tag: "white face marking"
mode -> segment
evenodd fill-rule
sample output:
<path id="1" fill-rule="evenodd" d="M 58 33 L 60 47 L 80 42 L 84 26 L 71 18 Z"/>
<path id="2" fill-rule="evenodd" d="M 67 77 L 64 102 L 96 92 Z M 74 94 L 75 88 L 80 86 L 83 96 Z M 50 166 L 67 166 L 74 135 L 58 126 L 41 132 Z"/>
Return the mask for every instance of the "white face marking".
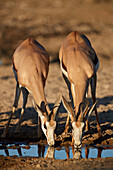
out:
<path id="1" fill-rule="evenodd" d="M 81 142 L 84 131 L 83 130 L 85 123 L 84 122 L 80 122 L 80 126 L 79 127 L 75 124 L 77 123 L 75 122 L 72 123 L 73 130 L 72 131 L 74 139 L 74 144 L 75 148 L 81 148 Z"/>
<path id="2" fill-rule="evenodd" d="M 51 146 L 53 146 L 55 144 L 54 137 L 54 131 L 56 127 L 56 122 L 55 120 L 53 125 L 50 124 L 50 122 L 46 122 L 47 132 L 47 136 L 46 134 L 48 144 Z"/>
<path id="3" fill-rule="evenodd" d="M 45 118 L 43 115 L 41 118 L 41 126 L 43 131 L 46 137 L 46 131 L 47 131 L 44 126 Z"/>
<path id="4" fill-rule="evenodd" d="M 53 121 L 53 122 L 52 126 L 51 123 L 47 121 L 46 120 L 46 125 L 45 123 L 45 118 L 44 115 L 41 119 L 42 129 L 47 139 L 47 141 L 50 146 L 53 146 L 55 144 L 54 137 L 54 131 L 56 127 L 56 121 Z M 46 129 L 45 127 L 46 126 Z"/>

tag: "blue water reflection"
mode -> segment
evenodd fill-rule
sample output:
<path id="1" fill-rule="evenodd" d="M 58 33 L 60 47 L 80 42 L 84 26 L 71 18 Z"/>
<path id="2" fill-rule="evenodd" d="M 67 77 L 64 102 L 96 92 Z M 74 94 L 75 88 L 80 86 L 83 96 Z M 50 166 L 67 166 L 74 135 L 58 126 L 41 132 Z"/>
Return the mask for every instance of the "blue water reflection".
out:
<path id="1" fill-rule="evenodd" d="M 21 145 L 10 144 L 6 145 L 0 144 L 0 155 L 7 156 L 15 156 L 13 155 L 20 157 L 48 157 L 58 159 L 63 159 L 74 158 L 78 159 L 79 158 L 100 158 L 113 157 L 113 148 L 112 146 L 108 147 L 109 146 L 103 147 L 102 146 L 97 148 L 95 147 L 86 146 L 82 147 L 80 151 L 76 151 L 75 152 L 74 147 L 70 146 L 60 147 L 53 148 L 55 147 L 49 147 L 48 145 L 36 144 L 31 145 L 19 144 Z"/>

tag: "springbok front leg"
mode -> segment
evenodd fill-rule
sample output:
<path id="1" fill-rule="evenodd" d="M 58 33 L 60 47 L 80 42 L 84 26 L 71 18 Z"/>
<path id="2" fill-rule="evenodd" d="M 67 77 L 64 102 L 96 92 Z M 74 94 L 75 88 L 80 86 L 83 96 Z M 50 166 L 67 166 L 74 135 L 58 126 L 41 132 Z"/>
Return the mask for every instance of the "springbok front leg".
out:
<path id="1" fill-rule="evenodd" d="M 96 86 L 97 78 L 96 74 L 92 77 L 91 81 L 90 86 L 91 84 L 91 91 L 93 103 L 94 104 L 96 100 Z M 101 132 L 101 128 L 99 122 L 97 110 L 97 108 L 96 106 L 94 110 L 95 110 L 96 119 L 97 123 L 97 128 L 99 137 L 103 136 L 102 135 Z"/>
<path id="2" fill-rule="evenodd" d="M 19 83 L 17 81 L 16 89 L 15 98 L 12 110 L 12 112 L 7 123 L 3 133 L 1 136 L 3 138 L 5 138 L 8 130 L 9 125 L 13 115 L 14 115 L 15 111 L 18 106 L 19 96 L 20 98 L 21 88 L 19 87 Z"/>
<path id="3" fill-rule="evenodd" d="M 23 116 L 25 109 L 26 104 L 27 102 L 28 94 L 29 94 L 28 90 L 23 87 L 22 86 L 23 99 L 23 106 L 21 110 L 21 114 L 19 120 L 19 121 L 16 128 L 15 133 L 19 133 L 20 129 Z"/>
<path id="4" fill-rule="evenodd" d="M 69 91 L 69 95 L 70 99 L 72 102 L 73 104 L 73 99 L 71 89 L 71 84 L 68 79 L 64 74 L 62 74 L 65 81 L 67 85 Z"/>

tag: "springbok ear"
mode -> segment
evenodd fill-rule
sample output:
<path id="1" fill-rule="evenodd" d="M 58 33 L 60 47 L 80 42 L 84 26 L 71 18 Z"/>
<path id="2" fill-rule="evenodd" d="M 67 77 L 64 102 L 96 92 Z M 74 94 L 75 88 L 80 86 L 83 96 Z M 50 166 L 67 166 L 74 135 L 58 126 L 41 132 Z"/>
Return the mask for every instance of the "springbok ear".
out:
<path id="1" fill-rule="evenodd" d="M 37 111 L 40 118 L 43 116 L 43 112 L 40 107 L 36 104 L 34 100 L 33 99 L 33 103 L 32 101 L 34 109 Z"/>
<path id="2" fill-rule="evenodd" d="M 71 119 L 72 116 L 73 118 L 74 113 L 71 103 L 68 103 L 66 99 L 65 100 L 64 96 L 62 96 L 62 101 L 64 106 L 68 113 Z"/>
<path id="3" fill-rule="evenodd" d="M 57 113 L 58 114 L 61 103 L 61 95 L 60 93 L 56 101 L 55 102 L 52 112 L 53 112 L 53 119 L 55 122 L 56 118 Z"/>
<path id="4" fill-rule="evenodd" d="M 98 99 L 89 109 L 88 113 L 86 117 L 86 119 L 88 119 L 96 106 L 97 102 L 98 104 Z"/>

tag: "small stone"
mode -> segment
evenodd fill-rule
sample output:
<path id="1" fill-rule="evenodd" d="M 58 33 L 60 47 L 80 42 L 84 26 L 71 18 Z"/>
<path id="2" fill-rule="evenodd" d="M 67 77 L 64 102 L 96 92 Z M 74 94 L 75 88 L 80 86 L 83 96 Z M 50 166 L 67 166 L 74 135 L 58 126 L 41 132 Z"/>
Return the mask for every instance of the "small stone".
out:
<path id="1" fill-rule="evenodd" d="M 41 167 L 39 163 L 38 165 L 37 163 L 36 168 L 40 168 Z"/>

